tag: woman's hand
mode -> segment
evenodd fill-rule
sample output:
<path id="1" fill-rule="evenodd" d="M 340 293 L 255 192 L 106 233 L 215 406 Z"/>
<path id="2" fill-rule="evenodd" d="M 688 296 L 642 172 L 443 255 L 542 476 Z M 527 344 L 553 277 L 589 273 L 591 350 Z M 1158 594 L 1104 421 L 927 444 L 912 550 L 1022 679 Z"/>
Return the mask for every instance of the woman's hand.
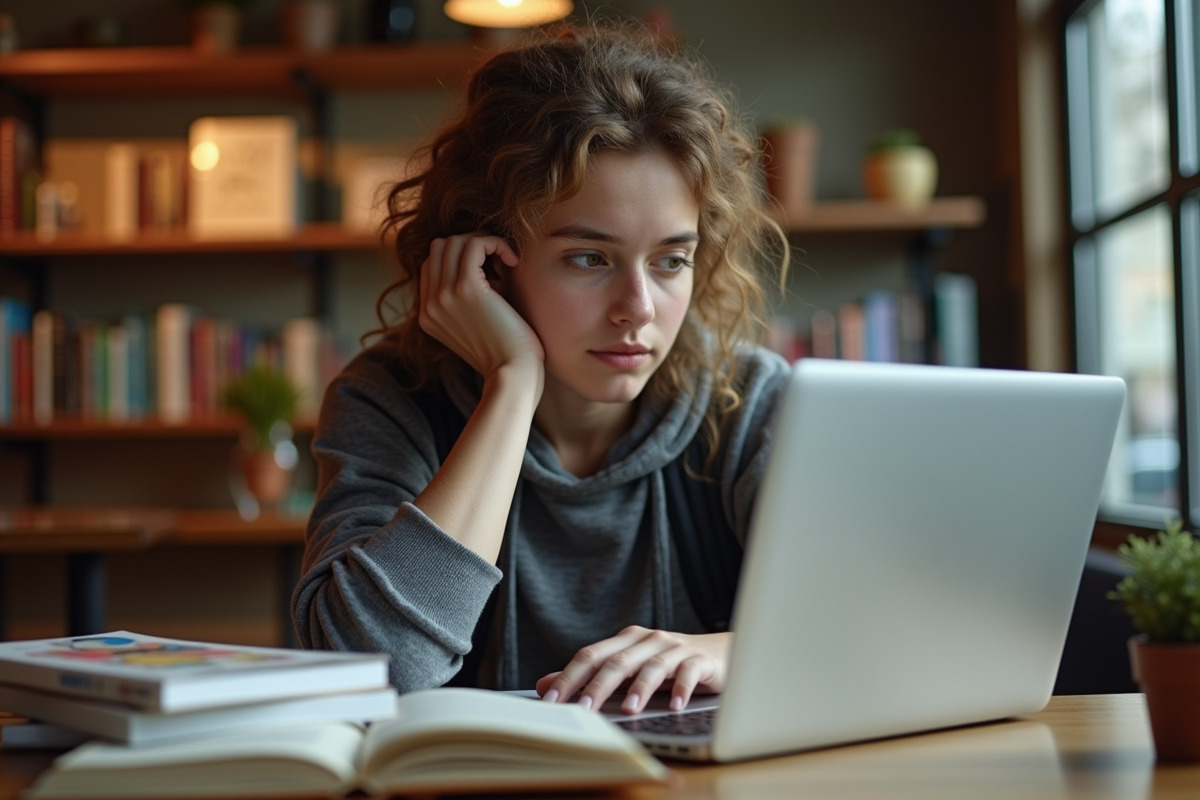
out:
<path id="1" fill-rule="evenodd" d="M 720 693 L 725 685 L 728 653 L 733 633 L 690 635 L 631 626 L 612 637 L 581 649 L 561 672 L 551 673 L 538 680 L 535 690 L 548 702 L 566 702 L 579 693 L 579 703 L 590 708 L 598 708 L 624 684 L 627 688 L 621 711 L 632 714 L 642 711 L 652 694 L 669 685 L 671 693 L 669 708 L 680 711 L 695 693 Z"/>
<path id="2" fill-rule="evenodd" d="M 429 256 L 423 264 L 420 282 L 419 324 L 424 331 L 447 346 L 485 377 L 504 365 L 531 359 L 540 367 L 545 352 L 537 335 L 515 309 L 495 289 L 499 276 L 486 274 L 485 266 L 490 260 L 495 270 L 516 267 L 519 259 L 510 245 L 501 237 L 476 233 L 433 239 Z"/>

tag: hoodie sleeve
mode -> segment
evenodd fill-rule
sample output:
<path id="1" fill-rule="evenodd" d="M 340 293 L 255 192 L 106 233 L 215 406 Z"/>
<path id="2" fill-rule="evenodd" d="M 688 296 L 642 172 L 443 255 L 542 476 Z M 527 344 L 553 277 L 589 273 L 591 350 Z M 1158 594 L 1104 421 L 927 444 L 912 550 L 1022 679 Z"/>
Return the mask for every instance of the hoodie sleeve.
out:
<path id="1" fill-rule="evenodd" d="M 751 514 L 765 471 L 778 409 L 790 374 L 790 365 L 780 356 L 765 348 L 757 348 L 744 354 L 740 364 L 739 389 L 743 403 L 726 422 L 722 429 L 721 459 L 723 502 L 727 518 L 744 546 L 748 534 Z"/>
<path id="2" fill-rule="evenodd" d="M 309 520 L 302 575 L 292 597 L 292 613 L 301 644 L 308 648 L 384 652 L 391 656 L 391 681 L 402 692 L 443 685 L 459 671 L 488 597 L 501 578 L 500 570 L 449 536 L 412 504 L 440 464 L 429 422 L 379 359 L 368 352 L 350 364 L 327 390 L 312 447 L 318 470 L 317 500 Z"/>

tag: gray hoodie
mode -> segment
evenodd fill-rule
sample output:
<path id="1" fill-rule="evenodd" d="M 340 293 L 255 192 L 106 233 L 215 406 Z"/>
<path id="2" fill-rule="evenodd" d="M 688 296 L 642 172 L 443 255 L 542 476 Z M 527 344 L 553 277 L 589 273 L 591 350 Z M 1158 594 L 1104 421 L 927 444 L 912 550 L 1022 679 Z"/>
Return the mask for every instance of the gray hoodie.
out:
<path id="1" fill-rule="evenodd" d="M 691 394 L 667 403 L 643 402 L 631 430 L 615 444 L 598 473 L 580 478 L 563 469 L 552 446 L 535 428 L 531 432 L 497 564 L 491 564 L 457 542 L 411 504 L 441 465 L 435 424 L 408 395 L 403 369 L 387 345 L 376 345 L 357 356 L 327 390 L 313 447 L 318 467 L 318 498 L 309 523 L 302 577 L 293 596 L 293 615 L 304 647 L 391 653 L 391 681 L 401 692 L 439 686 L 456 677 L 475 639 L 482 661 L 477 674 L 458 676 L 456 682 L 504 689 L 530 688 L 540 676 L 563 667 L 578 649 L 634 624 L 685 633 L 704 632 L 689 599 L 670 532 L 662 468 L 681 456 L 696 434 L 710 398 L 708 379 Z M 717 456 L 707 474 L 716 480 L 727 527 L 744 541 L 752 505 L 763 472 L 773 416 L 786 379 L 787 363 L 767 350 L 745 351 L 737 368 L 742 405 L 725 423 Z M 470 415 L 480 396 L 481 381 L 476 375 L 447 377 L 442 389 L 464 418 Z"/>

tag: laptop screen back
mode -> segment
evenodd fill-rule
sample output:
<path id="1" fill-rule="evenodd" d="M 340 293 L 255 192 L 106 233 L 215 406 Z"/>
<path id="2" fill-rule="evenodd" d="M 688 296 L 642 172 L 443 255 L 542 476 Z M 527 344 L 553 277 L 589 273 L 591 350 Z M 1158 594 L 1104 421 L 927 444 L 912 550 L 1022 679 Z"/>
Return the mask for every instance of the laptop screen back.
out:
<path id="1" fill-rule="evenodd" d="M 729 760 L 994 719 L 1039 710 L 1049 699 L 1099 501 L 1100 491 L 1125 393 L 1120 379 L 1093 376 L 808 360 L 798 361 L 780 411 L 767 473 L 757 503 L 734 616 L 735 648 L 712 744 L 715 758 Z"/>

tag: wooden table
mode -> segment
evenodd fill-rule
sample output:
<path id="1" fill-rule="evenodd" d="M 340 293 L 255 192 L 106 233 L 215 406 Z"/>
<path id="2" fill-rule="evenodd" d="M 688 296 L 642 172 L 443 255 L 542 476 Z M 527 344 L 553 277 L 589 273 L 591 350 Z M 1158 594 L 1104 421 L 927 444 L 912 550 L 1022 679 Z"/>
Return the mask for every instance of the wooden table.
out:
<path id="1" fill-rule="evenodd" d="M 674 764 L 671 785 L 639 787 L 610 797 L 628 800 L 808 800 L 874 798 L 893 800 L 1063 800 L 1193 800 L 1200 797 L 1200 765 L 1156 765 L 1141 694 L 1055 697 L 1044 711 L 1021 719 L 717 767 Z M 51 753 L 0 753 L 0 800 L 16 797 L 52 759 Z M 539 796 L 540 800 L 553 800 L 553 794 Z"/>

